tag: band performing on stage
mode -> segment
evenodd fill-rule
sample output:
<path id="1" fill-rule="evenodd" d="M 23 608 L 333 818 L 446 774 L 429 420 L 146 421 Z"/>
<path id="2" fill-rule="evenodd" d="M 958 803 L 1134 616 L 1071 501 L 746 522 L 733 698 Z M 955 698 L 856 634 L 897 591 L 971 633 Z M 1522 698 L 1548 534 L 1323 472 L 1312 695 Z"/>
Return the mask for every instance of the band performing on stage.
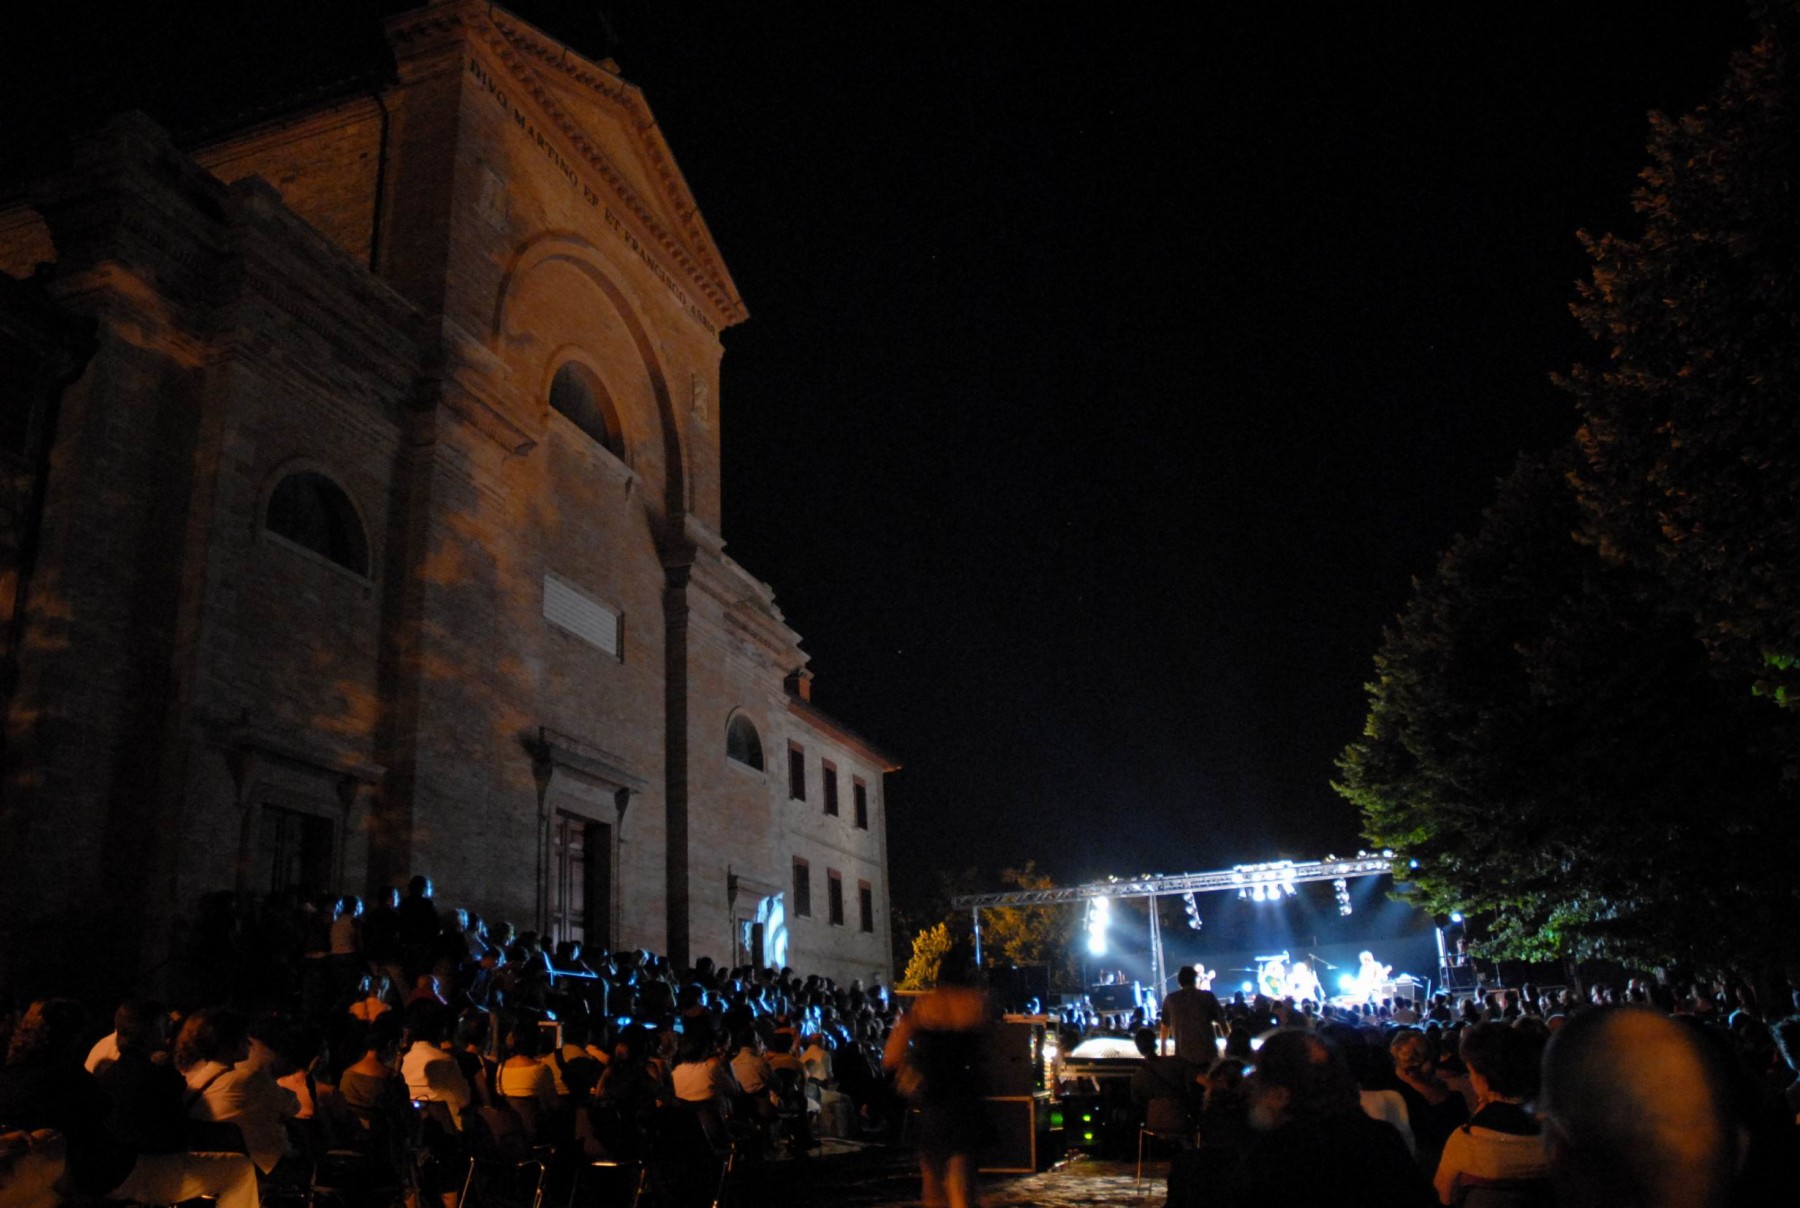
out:
<path id="1" fill-rule="evenodd" d="M 1339 969 L 1312 952 L 1297 956 L 1287 950 L 1252 957 L 1254 964 L 1234 970 L 1245 975 L 1241 991 L 1275 1000 L 1290 1000 L 1297 1006 L 1307 1003 L 1352 1009 L 1418 998 L 1424 983 L 1404 973 L 1395 979 L 1392 966 L 1379 961 L 1370 950 L 1361 951 L 1357 968 L 1328 980 Z M 1100 1015 L 1141 1011 L 1144 1020 L 1155 1021 L 1163 998 L 1154 987 L 1131 979 L 1122 969 L 1104 973 L 1087 995 L 1088 1005 Z M 1227 998 L 1233 990 L 1226 971 L 1210 968 L 1202 961 L 1192 966 L 1197 990 L 1218 991 Z"/>

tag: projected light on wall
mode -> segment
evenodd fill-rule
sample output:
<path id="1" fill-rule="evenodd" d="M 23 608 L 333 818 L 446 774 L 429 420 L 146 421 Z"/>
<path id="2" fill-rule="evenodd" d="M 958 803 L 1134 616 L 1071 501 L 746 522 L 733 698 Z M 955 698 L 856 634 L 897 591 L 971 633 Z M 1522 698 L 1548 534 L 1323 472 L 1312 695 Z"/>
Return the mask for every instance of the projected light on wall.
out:
<path id="1" fill-rule="evenodd" d="M 755 955 L 763 964 L 779 968 L 787 964 L 789 938 L 782 895 L 778 894 L 761 900 L 758 907 L 756 923 L 761 925 L 763 950 Z M 746 951 L 754 951 L 753 938 L 756 933 L 754 928 L 747 924 L 745 928 L 744 947 Z"/>

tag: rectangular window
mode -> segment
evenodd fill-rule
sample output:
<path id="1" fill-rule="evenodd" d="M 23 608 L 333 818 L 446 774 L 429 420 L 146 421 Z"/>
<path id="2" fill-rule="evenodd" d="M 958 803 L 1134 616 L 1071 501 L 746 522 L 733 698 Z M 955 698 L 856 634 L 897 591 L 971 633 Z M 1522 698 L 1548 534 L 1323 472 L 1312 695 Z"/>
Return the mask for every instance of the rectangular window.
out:
<path id="1" fill-rule="evenodd" d="M 829 923 L 835 926 L 842 926 L 844 922 L 844 900 L 842 876 L 838 870 L 828 869 L 828 896 Z"/>
<path id="2" fill-rule="evenodd" d="M 874 917 L 872 885 L 867 881 L 858 881 L 859 924 L 860 930 L 865 933 L 874 933 Z"/>
<path id="3" fill-rule="evenodd" d="M 854 824 L 857 829 L 867 830 L 869 826 L 868 793 L 866 784 L 859 778 L 853 778 L 853 798 Z"/>
<path id="4" fill-rule="evenodd" d="M 338 881 L 334 873 L 335 842 L 334 825 L 328 818 L 271 804 L 263 804 L 259 831 L 259 863 L 263 871 L 263 884 L 270 891 L 291 889 L 311 893 L 334 889 Z"/>
<path id="5" fill-rule="evenodd" d="M 810 867 L 808 861 L 797 857 L 793 861 L 793 912 L 798 917 L 811 917 L 810 886 Z"/>
<path id="6" fill-rule="evenodd" d="M 559 578 L 546 572 L 543 581 L 543 616 L 553 624 L 614 658 L 620 658 L 621 617 L 617 611 L 587 596 Z"/>
<path id="7" fill-rule="evenodd" d="M 790 793 L 790 799 L 804 801 L 806 798 L 806 779 L 804 753 L 802 748 L 794 744 L 790 744 L 788 750 Z"/>
<path id="8" fill-rule="evenodd" d="M 834 817 L 839 815 L 838 777 L 836 768 L 830 761 L 822 763 L 823 807 L 825 815 Z"/>

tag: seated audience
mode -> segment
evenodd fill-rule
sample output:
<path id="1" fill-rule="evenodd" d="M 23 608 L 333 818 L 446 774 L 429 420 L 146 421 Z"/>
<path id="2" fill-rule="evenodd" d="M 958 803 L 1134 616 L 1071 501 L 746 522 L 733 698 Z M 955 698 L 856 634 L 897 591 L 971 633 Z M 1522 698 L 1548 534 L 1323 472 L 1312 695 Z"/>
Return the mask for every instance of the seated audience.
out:
<path id="1" fill-rule="evenodd" d="M 1457 1204 L 1470 1186 L 1542 1181 L 1546 1174 L 1540 1126 L 1524 1107 L 1537 1091 L 1539 1048 L 1528 1034 L 1500 1022 L 1487 1022 L 1464 1031 L 1459 1045 L 1476 1097 L 1476 1109 L 1468 1121 L 1451 1133 L 1445 1144 L 1433 1185 L 1442 1204 Z"/>
<path id="2" fill-rule="evenodd" d="M 471 1089 L 456 1061 L 443 1047 L 446 1023 L 444 1010 L 434 1004 L 426 1004 L 408 1011 L 408 1030 L 413 1040 L 402 1060 L 401 1068 L 411 1100 L 423 1102 L 439 1102 L 445 1104 L 453 1127 L 460 1130 L 463 1111 L 471 1102 Z"/>
<path id="3" fill-rule="evenodd" d="M 543 1054 L 543 1033 L 534 1022 L 528 1020 L 511 1029 L 506 1038 L 505 1057 L 498 1067 L 498 1090 L 501 1097 L 508 1100 L 532 1101 L 545 1119 L 558 1107 L 558 1095 L 552 1074 L 540 1059 Z"/>
<path id="4" fill-rule="evenodd" d="M 1467 1106 L 1461 1095 L 1452 1088 L 1440 1073 L 1438 1042 L 1435 1033 L 1403 1028 L 1394 1034 L 1389 1043 L 1399 1093 L 1406 1104 L 1409 1125 L 1414 1139 L 1414 1151 L 1421 1170 L 1434 1176 L 1448 1135 L 1468 1119 Z"/>
<path id="5" fill-rule="evenodd" d="M 1196 1066 L 1179 1056 L 1163 1056 L 1158 1051 L 1158 1033 L 1155 1028 L 1145 1027 L 1137 1030 L 1133 1040 L 1142 1060 L 1130 1082 L 1129 1092 L 1133 1103 L 1142 1106 L 1154 1100 L 1168 1100 L 1178 1104 L 1182 1113 L 1190 1117 L 1196 1114 L 1204 1091 L 1196 1080 Z"/>
<path id="6" fill-rule="evenodd" d="M 1245 1157 L 1226 1182 L 1226 1197 L 1241 1202 L 1331 1202 L 1352 1187 L 1361 1202 L 1401 1208 L 1434 1204 L 1434 1198 L 1395 1128 L 1372 1119 L 1361 1110 L 1356 1082 L 1340 1051 L 1328 1039 L 1301 1030 L 1279 1030 L 1265 1037 L 1248 1083 L 1251 1124 L 1258 1134 Z"/>
<path id="7" fill-rule="evenodd" d="M 0 1120 L 19 1130 L 50 1130 L 60 1135 L 70 1185 L 78 1195 L 161 1205 L 199 1197 L 212 1197 L 220 1208 L 256 1208 L 260 1201 L 253 1164 L 239 1153 L 136 1152 L 136 1145 L 110 1129 L 111 1104 L 99 1080 L 84 1068 L 86 1012 L 70 999 L 51 999 L 32 1003 L 14 1029 L 0 1073 Z M 40 1136 L 23 1157 L 54 1154 L 54 1142 Z M 161 1146 L 167 1139 L 167 1131 L 152 1124 L 144 1141 Z M 148 1096 L 136 1105 L 141 1111 L 150 1108 Z"/>
<path id="8" fill-rule="evenodd" d="M 298 1097 L 276 1083 L 267 1070 L 250 1065 L 250 1039 L 244 1017 L 225 1009 L 202 1009 L 186 1019 L 176 1045 L 175 1063 L 187 1082 L 190 1119 L 224 1125 L 235 1125 L 247 1153 L 262 1173 L 267 1174 L 290 1152 L 285 1122 L 299 1113 Z"/>

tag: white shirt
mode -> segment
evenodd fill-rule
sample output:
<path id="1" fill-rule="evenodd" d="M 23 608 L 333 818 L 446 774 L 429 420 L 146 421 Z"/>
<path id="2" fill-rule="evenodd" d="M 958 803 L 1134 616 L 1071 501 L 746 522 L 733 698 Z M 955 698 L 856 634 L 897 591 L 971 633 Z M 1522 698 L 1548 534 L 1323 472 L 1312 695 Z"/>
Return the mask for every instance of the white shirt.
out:
<path id="1" fill-rule="evenodd" d="M 1360 1101 L 1364 1112 L 1373 1119 L 1384 1121 L 1394 1126 L 1401 1135 L 1410 1153 L 1416 1152 L 1416 1141 L 1411 1128 L 1405 1099 L 1395 1090 L 1360 1090 Z"/>
<path id="2" fill-rule="evenodd" d="M 672 1076 L 673 1087 L 678 1099 L 690 1102 L 699 1102 L 728 1100 L 739 1088 L 729 1066 L 722 1058 L 712 1057 L 703 1062 L 687 1062 L 675 1066 Z"/>
<path id="3" fill-rule="evenodd" d="M 186 1073 L 186 1081 L 190 1092 L 201 1092 L 188 1111 L 196 1119 L 236 1123 L 250 1157 L 264 1174 L 270 1171 L 288 1151 L 285 1120 L 298 1114 L 300 1104 L 292 1092 L 278 1085 L 265 1071 L 242 1065 L 227 1067 L 216 1061 L 205 1062 Z"/>
<path id="4" fill-rule="evenodd" d="M 88 1072 L 97 1076 L 119 1059 L 120 1053 L 116 1030 L 102 1038 L 92 1047 L 85 1060 L 85 1067 Z"/>
<path id="5" fill-rule="evenodd" d="M 753 1095 L 770 1089 L 774 1081 L 774 1073 L 766 1058 L 749 1047 L 743 1047 L 738 1050 L 731 1063 L 733 1073 L 744 1092 Z"/>
<path id="6" fill-rule="evenodd" d="M 808 1078 L 824 1083 L 829 1083 L 832 1076 L 832 1064 L 830 1052 L 820 1043 L 816 1041 L 801 1054 L 801 1060 Z"/>
<path id="7" fill-rule="evenodd" d="M 1547 1163 L 1542 1136 L 1505 1133 L 1468 1123 L 1453 1131 L 1446 1142 L 1434 1182 L 1441 1202 L 1449 1203 L 1461 1181 L 1470 1178 L 1480 1181 L 1538 1179 L 1546 1177 Z"/>
<path id="8" fill-rule="evenodd" d="M 550 1069 L 538 1062 L 530 1066 L 516 1065 L 509 1061 L 501 1064 L 498 1071 L 498 1090 L 501 1095 L 508 1098 L 534 1098 L 546 1111 L 553 1111 L 558 1105 L 558 1091 Z"/>
<path id="9" fill-rule="evenodd" d="M 443 1102 L 449 1106 L 451 1115 L 460 1129 L 460 1115 L 473 1097 L 468 1084 L 456 1062 L 450 1054 L 427 1042 L 419 1041 L 414 1043 L 403 1057 L 401 1071 L 413 1100 Z"/>

